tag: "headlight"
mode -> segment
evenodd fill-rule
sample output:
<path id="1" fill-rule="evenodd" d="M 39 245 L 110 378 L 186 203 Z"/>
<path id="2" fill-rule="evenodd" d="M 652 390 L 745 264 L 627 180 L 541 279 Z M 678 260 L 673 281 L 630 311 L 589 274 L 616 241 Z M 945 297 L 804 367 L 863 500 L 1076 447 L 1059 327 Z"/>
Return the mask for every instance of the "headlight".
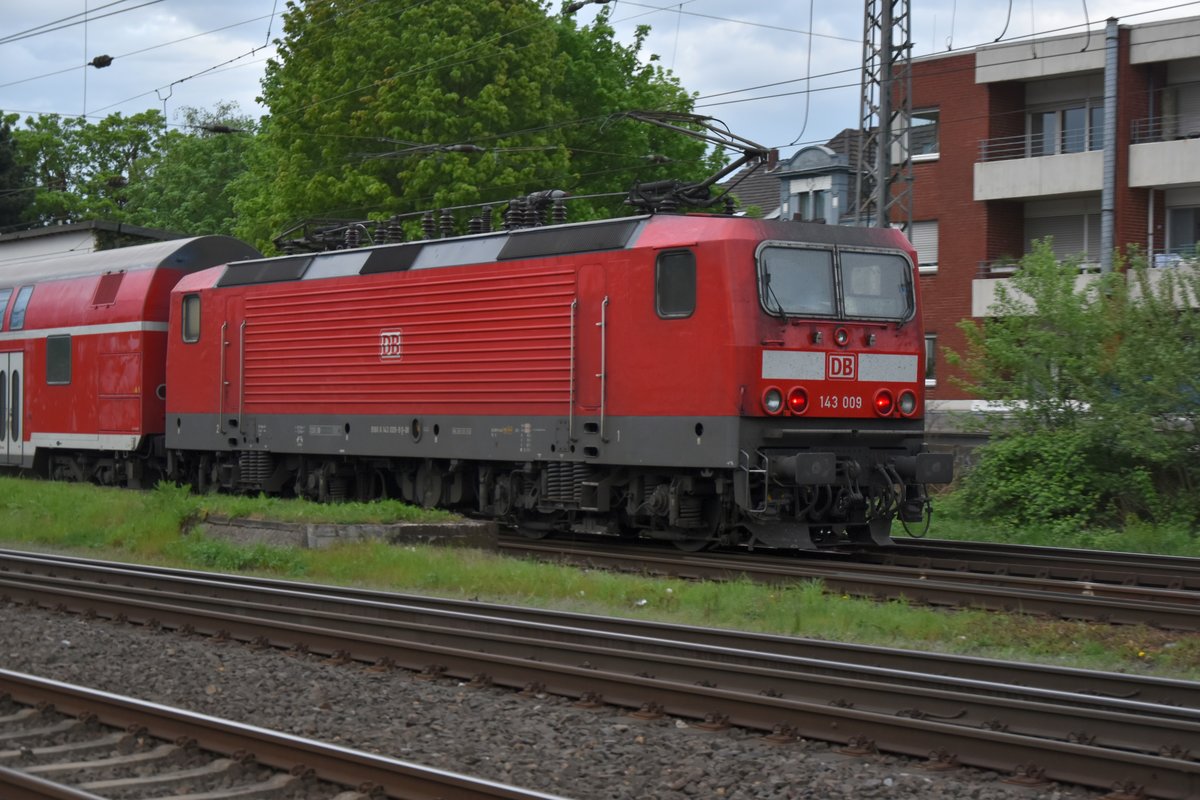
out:
<path id="1" fill-rule="evenodd" d="M 774 415 L 779 414 L 783 407 L 783 394 L 777 387 L 770 387 L 764 391 L 762 398 L 762 403 L 764 410 L 769 414 Z"/>
<path id="2" fill-rule="evenodd" d="M 913 392 L 906 390 L 901 393 L 898 400 L 898 408 L 901 414 L 905 416 L 911 416 L 917 411 L 917 400 Z"/>

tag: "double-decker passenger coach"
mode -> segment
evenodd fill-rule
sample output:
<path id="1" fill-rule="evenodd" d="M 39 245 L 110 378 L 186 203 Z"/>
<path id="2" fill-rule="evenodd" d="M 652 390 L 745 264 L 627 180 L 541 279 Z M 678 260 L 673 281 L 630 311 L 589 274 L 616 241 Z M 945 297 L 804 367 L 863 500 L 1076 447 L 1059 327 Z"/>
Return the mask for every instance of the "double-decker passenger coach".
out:
<path id="1" fill-rule="evenodd" d="M 51 254 L 3 262 L 0 274 L 0 465 L 33 469 L 56 478 L 139 485 L 148 466 L 152 476 L 161 474 L 168 295 L 181 275 L 217 264 L 258 255 L 256 250 L 230 237 L 207 236 L 87 253 Z"/>

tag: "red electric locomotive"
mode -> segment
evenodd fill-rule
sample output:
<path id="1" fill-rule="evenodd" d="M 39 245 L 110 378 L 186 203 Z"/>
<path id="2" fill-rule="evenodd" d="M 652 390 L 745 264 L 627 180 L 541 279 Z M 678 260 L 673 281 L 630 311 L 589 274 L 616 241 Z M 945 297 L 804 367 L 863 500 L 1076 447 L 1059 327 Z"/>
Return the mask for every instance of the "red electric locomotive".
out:
<path id="1" fill-rule="evenodd" d="M 923 339 L 913 250 L 899 231 L 756 220 L 731 216 L 655 214 L 598 222 L 558 225 L 246 261 L 185 276 L 172 292 L 167 367 L 166 440 L 169 476 L 195 485 L 284 492 L 323 500 L 396 494 L 420 504 L 456 507 L 518 524 L 525 532 L 602 531 L 666 539 L 690 550 L 725 542 L 801 549 L 853 541 L 886 543 L 892 520 L 919 521 L 927 507 L 926 485 L 951 479 L 951 457 L 923 450 Z"/>
<path id="2" fill-rule="evenodd" d="M 168 294 L 181 274 L 233 260 L 256 257 L 259 252 L 233 238 L 209 236 L 89 253 L 32 257 L 0 264 L 0 446 L 0 465 L 33 469 L 56 478 L 137 485 L 147 464 L 153 476 L 161 473 Z"/>

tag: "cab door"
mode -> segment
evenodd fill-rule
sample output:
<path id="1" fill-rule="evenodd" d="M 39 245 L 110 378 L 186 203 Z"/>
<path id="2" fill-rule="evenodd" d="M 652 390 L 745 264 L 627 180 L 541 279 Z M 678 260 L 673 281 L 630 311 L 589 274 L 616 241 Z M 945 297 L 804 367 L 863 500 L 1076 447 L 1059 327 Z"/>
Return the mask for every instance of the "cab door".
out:
<path id="1" fill-rule="evenodd" d="M 24 386 L 23 353 L 16 352 L 0 354 L 0 464 L 21 466 L 24 453 L 23 445 L 24 427 L 24 411 L 23 396 Z"/>
<path id="2" fill-rule="evenodd" d="M 227 302 L 225 318 L 220 329 L 220 372 L 221 380 L 219 393 L 220 411 L 218 430 L 232 439 L 239 434 L 244 400 L 244 374 L 245 328 L 244 303 L 242 298 L 230 298 Z"/>

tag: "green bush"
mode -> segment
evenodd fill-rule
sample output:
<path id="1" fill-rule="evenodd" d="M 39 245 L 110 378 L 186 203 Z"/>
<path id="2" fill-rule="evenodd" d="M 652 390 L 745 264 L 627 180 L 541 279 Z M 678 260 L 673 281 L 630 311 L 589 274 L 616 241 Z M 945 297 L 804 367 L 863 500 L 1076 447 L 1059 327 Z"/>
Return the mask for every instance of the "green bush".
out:
<path id="1" fill-rule="evenodd" d="M 1200 519 L 1200 273 L 1196 264 L 1150 271 L 1142 259 L 1132 258 L 1129 268 L 1098 276 L 1081 275 L 1077 262 L 1057 262 L 1047 242 L 1038 244 L 1008 284 L 999 285 L 988 319 L 960 323 L 969 344 L 965 355 L 948 353 L 950 362 L 963 365 L 970 380 L 959 382 L 977 396 L 994 402 L 1002 412 L 974 420 L 989 430 L 992 438 L 977 453 L 977 464 L 961 481 L 965 508 L 978 518 L 990 518 L 1016 525 L 1044 525 L 1061 531 L 1142 521 L 1198 526 Z"/>

